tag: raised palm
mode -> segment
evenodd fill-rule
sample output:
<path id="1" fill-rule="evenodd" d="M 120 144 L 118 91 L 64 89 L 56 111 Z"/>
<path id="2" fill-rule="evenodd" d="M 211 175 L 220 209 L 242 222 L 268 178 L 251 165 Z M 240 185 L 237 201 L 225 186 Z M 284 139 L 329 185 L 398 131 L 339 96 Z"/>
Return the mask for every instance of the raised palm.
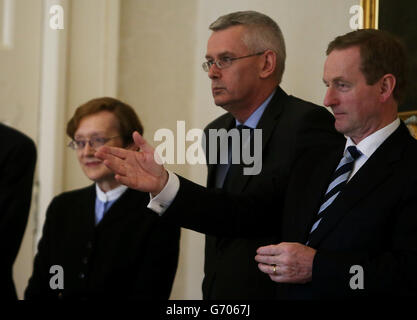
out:
<path id="1" fill-rule="evenodd" d="M 149 192 L 153 194 L 157 194 L 162 190 L 166 183 L 168 178 L 168 174 L 163 166 L 158 164 L 155 160 L 155 154 L 154 150 L 138 132 L 134 132 L 133 135 L 134 142 L 139 151 L 135 151 L 130 149 L 126 149 L 104 146 L 98 149 L 95 155 L 99 159 L 103 160 L 105 165 L 115 173 L 116 180 L 125 185 L 131 188 L 145 192 Z"/>

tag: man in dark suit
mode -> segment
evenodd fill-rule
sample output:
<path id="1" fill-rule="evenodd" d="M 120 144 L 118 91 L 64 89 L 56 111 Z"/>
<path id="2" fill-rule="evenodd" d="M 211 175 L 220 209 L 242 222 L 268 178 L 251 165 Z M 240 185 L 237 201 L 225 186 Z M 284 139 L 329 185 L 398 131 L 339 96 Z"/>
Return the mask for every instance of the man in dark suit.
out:
<path id="1" fill-rule="evenodd" d="M 34 263 L 34 270 L 25 293 L 25 299 L 147 299 L 168 299 L 170 294 L 177 267 L 179 248 L 180 229 L 166 224 L 150 213 L 146 206 L 149 199 L 149 194 L 126 188 L 116 181 L 113 173 L 98 159 L 94 157 L 95 150 L 103 144 L 125 148 L 132 147 L 132 132 L 136 130 L 142 132 L 143 128 L 134 110 L 128 105 L 116 99 L 110 98 L 98 98 L 89 101 L 79 107 L 67 126 L 67 134 L 72 140 L 69 146 L 74 149 L 82 169 L 87 177 L 96 183 L 92 186 L 64 193 L 54 198 L 48 208 L 42 236 Z"/>
<path id="2" fill-rule="evenodd" d="M 245 175 L 243 171 L 244 163 L 230 167 L 231 157 L 226 164 L 210 163 L 210 149 L 207 147 L 206 156 L 208 165 L 207 188 L 221 188 L 232 193 L 249 193 L 255 191 L 264 179 L 278 171 L 282 172 L 282 184 L 287 178 L 295 160 L 304 148 L 335 143 L 345 138 L 334 131 L 334 117 L 323 108 L 286 94 L 280 87 L 285 65 L 285 42 L 279 26 L 269 16 L 253 11 L 244 11 L 231 13 L 220 17 L 208 27 L 213 31 L 208 41 L 206 59 L 202 66 L 211 80 L 212 94 L 216 104 L 229 112 L 212 121 L 204 130 L 206 137 L 213 139 L 208 132 L 212 130 L 229 130 L 243 125 L 246 128 L 262 130 L 262 167 L 260 173 L 253 175 Z M 205 258 L 203 288 L 203 299 L 267 299 L 274 296 L 275 287 L 265 275 L 259 273 L 256 262 L 252 258 L 258 247 L 275 241 L 275 236 L 248 239 L 207 235 L 205 246 Z M 217 143 L 217 155 L 222 146 Z M 239 269 L 234 268 L 237 262 Z"/>
<path id="3" fill-rule="evenodd" d="M 32 189 L 33 179 L 36 161 L 36 149 L 32 140 L 16 130 L 1 124 L 0 125 L 0 230 L 0 243 L 2 255 L 0 262 L 0 298 L 8 300 L 16 300 L 17 296 L 12 276 L 12 268 L 20 247 L 29 214 L 32 195 Z"/>
<path id="4" fill-rule="evenodd" d="M 141 155 L 112 148 L 102 148 L 97 154 L 107 165 L 118 173 L 118 180 L 140 190 L 151 192 L 153 199 L 149 206 L 160 214 L 170 205 L 164 216 L 186 227 L 209 234 L 254 236 L 261 234 L 277 234 L 281 242 L 259 248 L 255 258 L 259 263 L 259 269 L 276 282 L 277 298 L 296 299 L 407 296 L 417 295 L 417 185 L 415 166 L 417 162 L 417 143 L 397 117 L 397 109 L 404 97 L 406 65 L 406 55 L 402 44 L 390 35 L 380 30 L 358 30 L 336 38 L 328 47 L 323 79 L 328 88 L 324 103 L 332 108 L 336 119 L 335 128 L 348 137 L 346 143 L 336 148 L 312 148 L 298 159 L 287 186 L 283 186 L 278 179 L 272 179 L 271 186 L 259 187 L 258 195 L 241 197 L 217 191 L 209 191 L 171 173 L 156 165 L 149 156 L 153 151 L 139 135 L 135 133 L 135 143 L 143 149 Z M 277 207 L 273 214 L 267 206 Z M 158 202 L 164 203 L 166 208 L 159 208 Z"/>

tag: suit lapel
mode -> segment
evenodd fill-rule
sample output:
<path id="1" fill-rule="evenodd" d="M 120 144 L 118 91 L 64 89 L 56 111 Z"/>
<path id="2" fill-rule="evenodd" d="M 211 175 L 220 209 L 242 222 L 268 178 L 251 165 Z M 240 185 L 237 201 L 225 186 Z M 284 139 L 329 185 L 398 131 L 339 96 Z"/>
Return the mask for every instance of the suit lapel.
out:
<path id="1" fill-rule="evenodd" d="M 130 208 L 136 206 L 138 211 L 140 209 L 137 205 L 138 199 L 133 199 L 131 194 L 133 190 L 127 189 L 113 204 L 107 211 L 104 215 L 102 219 L 97 226 L 105 225 L 109 223 L 112 223 L 117 220 L 121 218 L 130 211 Z"/>
<path id="2" fill-rule="evenodd" d="M 123 219 L 124 217 L 132 212 L 138 212 L 136 218 L 140 218 L 142 219 L 147 216 L 138 213 L 141 211 L 147 211 L 146 205 L 149 201 L 149 195 L 146 193 L 130 189 L 127 189 L 113 204 L 104 215 L 101 221 L 97 226 L 112 224 L 118 220 Z"/>
<path id="3" fill-rule="evenodd" d="M 323 218 L 310 241 L 310 246 L 317 247 L 330 231 L 334 230 L 340 220 L 359 202 L 366 197 L 377 187 L 390 177 L 393 171 L 394 164 L 400 160 L 403 154 L 404 142 L 407 138 L 408 132 L 403 123 L 372 155 L 349 182 L 343 190 L 331 205 L 330 209 Z"/>
<path id="4" fill-rule="evenodd" d="M 275 128 L 276 122 L 283 110 L 284 100 L 288 98 L 288 95 L 278 86 L 275 94 L 266 108 L 257 126 L 257 129 L 262 129 L 262 150 L 264 150 Z"/>
<path id="5" fill-rule="evenodd" d="M 299 178 L 297 181 L 297 189 L 296 194 L 301 196 L 294 198 L 290 201 L 296 201 L 296 209 L 291 213 L 293 222 L 292 227 L 288 229 L 293 231 L 290 240 L 304 243 L 308 237 L 311 226 L 317 214 L 323 197 L 330 182 L 331 177 L 343 154 L 344 145 L 340 145 L 337 149 L 327 150 L 317 155 L 317 151 L 306 156 L 310 159 L 316 159 L 316 161 L 305 161 L 311 166 L 303 166 L 302 171 L 296 173 Z"/>
<path id="6" fill-rule="evenodd" d="M 95 199 L 96 197 L 95 184 L 94 184 L 89 187 L 87 187 L 80 198 L 79 207 L 79 216 L 80 214 L 79 220 L 84 222 L 86 222 L 81 224 L 84 225 L 88 226 L 92 228 L 95 226 Z"/>
<path id="7" fill-rule="evenodd" d="M 212 164 L 209 163 L 209 149 L 208 145 L 209 139 L 209 132 L 206 132 L 206 151 L 207 173 L 207 187 L 214 187 L 216 184 L 216 171 L 217 163 Z M 231 114 L 227 114 L 227 117 L 221 127 L 216 128 L 214 128 L 218 130 L 221 129 L 226 129 L 227 131 L 234 127 L 235 127 L 235 120 Z M 220 143 L 216 143 L 217 151 L 217 155 L 219 155 L 220 149 Z M 217 162 L 218 162 L 219 158 L 218 156 Z"/>
<path id="8" fill-rule="evenodd" d="M 263 153 L 272 134 L 274 130 L 279 117 L 283 109 L 283 100 L 288 97 L 284 91 L 278 86 L 274 95 L 268 105 L 265 109 L 259 121 L 256 129 L 262 129 L 262 153 Z M 239 174 L 234 177 L 233 188 L 235 192 L 242 192 L 246 187 L 250 180 L 252 175 L 243 175 L 243 169 L 245 166 L 241 164 L 238 170 Z"/>

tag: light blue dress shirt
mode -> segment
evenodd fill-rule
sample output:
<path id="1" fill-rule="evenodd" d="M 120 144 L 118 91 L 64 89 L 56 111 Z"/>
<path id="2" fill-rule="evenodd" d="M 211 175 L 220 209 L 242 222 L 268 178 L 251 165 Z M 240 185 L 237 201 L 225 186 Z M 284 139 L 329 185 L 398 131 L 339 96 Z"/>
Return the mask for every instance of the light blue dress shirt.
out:
<path id="1" fill-rule="evenodd" d="M 127 190 L 126 186 L 122 185 L 105 193 L 99 188 L 97 184 L 96 185 L 96 190 L 95 213 L 95 223 L 96 225 L 100 222 L 104 215 L 110 208 L 119 197 Z"/>

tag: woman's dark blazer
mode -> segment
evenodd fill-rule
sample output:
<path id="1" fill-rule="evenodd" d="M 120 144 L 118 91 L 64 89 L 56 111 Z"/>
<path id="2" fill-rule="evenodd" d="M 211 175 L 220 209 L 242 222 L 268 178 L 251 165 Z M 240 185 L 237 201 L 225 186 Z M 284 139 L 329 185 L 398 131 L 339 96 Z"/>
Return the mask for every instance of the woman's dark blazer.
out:
<path id="1" fill-rule="evenodd" d="M 54 198 L 48 208 L 42 236 L 38 246 L 38 252 L 35 258 L 33 273 L 25 293 L 25 299 L 52 299 L 56 298 L 83 299 L 107 298 L 118 299 L 168 299 L 176 272 L 179 250 L 180 229 L 165 224 L 152 212 L 146 206 L 149 201 L 149 194 L 129 189 L 115 202 L 99 223 L 95 226 L 95 207 L 96 191 L 94 186 L 64 193 Z M 60 285 L 59 270 L 61 266 L 63 271 L 63 289 L 55 287 Z"/>

